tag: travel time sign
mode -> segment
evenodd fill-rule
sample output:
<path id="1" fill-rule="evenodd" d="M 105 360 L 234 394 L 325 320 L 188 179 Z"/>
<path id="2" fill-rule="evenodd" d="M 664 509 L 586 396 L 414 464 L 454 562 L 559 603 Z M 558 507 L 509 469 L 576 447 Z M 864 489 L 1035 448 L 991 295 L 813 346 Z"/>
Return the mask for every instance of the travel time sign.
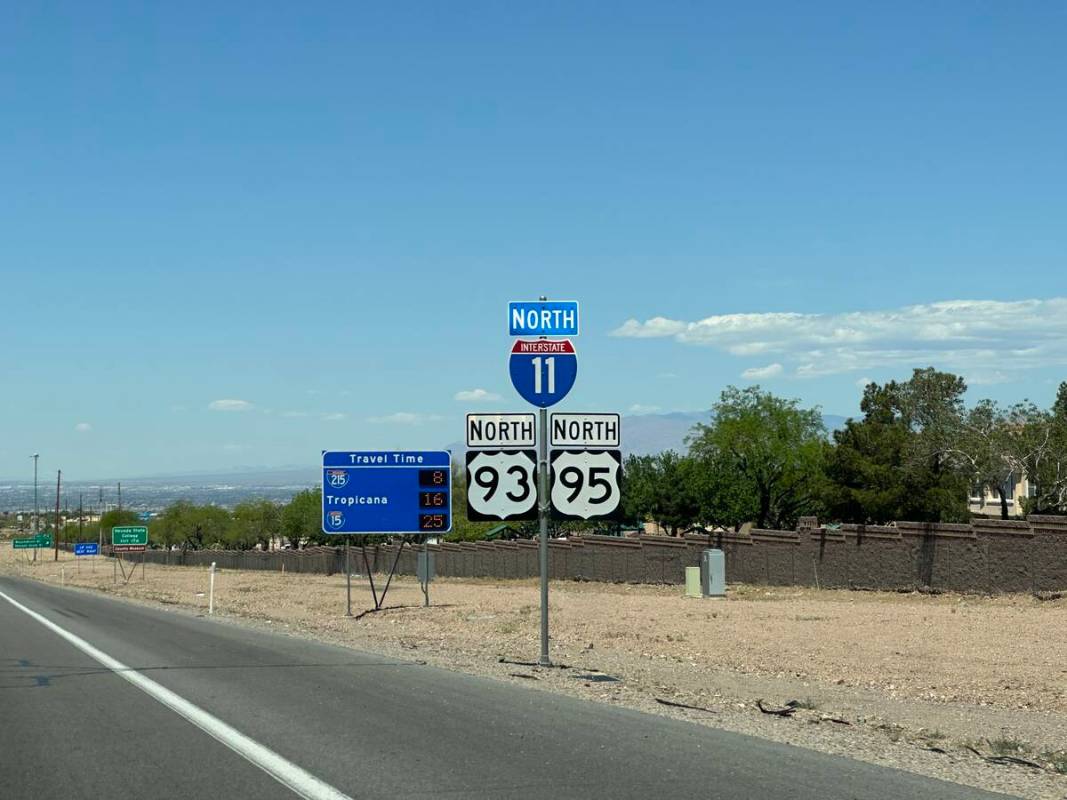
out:
<path id="1" fill-rule="evenodd" d="M 451 529 L 451 455 L 446 451 L 323 451 L 322 456 L 322 530 L 327 534 L 362 534 L 445 533 Z"/>

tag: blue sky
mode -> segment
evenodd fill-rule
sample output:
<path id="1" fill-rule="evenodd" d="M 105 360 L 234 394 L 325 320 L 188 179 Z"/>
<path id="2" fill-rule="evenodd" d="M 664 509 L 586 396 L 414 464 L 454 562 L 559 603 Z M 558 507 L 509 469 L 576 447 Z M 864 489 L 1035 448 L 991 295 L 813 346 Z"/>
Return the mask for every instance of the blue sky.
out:
<path id="1" fill-rule="evenodd" d="M 691 410 L 709 407 L 725 385 L 755 382 L 833 413 L 855 413 L 861 379 L 902 377 L 930 363 L 968 376 L 974 397 L 1049 402 L 1067 371 L 1065 110 L 1067 9 L 1062 3 L 611 3 L 466 4 L 118 3 L 28 4 L 7 9 L 0 33 L 0 259 L 4 364 L 0 396 L 0 476 L 23 476 L 39 450 L 42 467 L 85 479 L 181 470 L 314 463 L 321 448 L 436 447 L 461 438 L 464 411 L 523 409 L 507 378 L 506 302 L 541 295 L 582 302 L 579 382 L 564 407 L 575 410 Z M 455 399 L 478 389 L 490 398 Z"/>

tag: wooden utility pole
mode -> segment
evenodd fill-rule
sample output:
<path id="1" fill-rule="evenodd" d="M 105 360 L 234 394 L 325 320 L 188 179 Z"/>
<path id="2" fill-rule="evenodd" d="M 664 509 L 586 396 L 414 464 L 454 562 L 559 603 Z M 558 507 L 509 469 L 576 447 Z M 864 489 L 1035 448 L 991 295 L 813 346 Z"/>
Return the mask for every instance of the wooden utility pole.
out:
<path id="1" fill-rule="evenodd" d="M 59 536 L 60 504 L 61 474 L 61 470 L 57 470 L 57 484 L 54 527 L 54 560 L 58 562 Z"/>
<path id="2" fill-rule="evenodd" d="M 121 485 L 121 482 L 117 482 L 117 499 L 118 511 L 122 511 Z"/>

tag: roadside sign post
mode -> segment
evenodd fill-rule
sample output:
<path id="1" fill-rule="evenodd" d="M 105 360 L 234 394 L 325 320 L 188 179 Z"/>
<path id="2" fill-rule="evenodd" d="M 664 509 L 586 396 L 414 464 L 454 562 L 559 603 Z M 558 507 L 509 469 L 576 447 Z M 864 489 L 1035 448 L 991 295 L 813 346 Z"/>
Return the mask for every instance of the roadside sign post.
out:
<path id="1" fill-rule="evenodd" d="M 17 550 L 28 549 L 33 549 L 36 554 L 38 548 L 49 548 L 53 546 L 53 535 L 49 532 L 42 532 L 30 537 L 16 538 L 12 540 L 12 547 Z"/>
<path id="2" fill-rule="evenodd" d="M 346 573 L 346 616 L 352 617 L 351 602 L 351 571 L 350 544 L 351 536 L 346 535 L 344 552 Z"/>
<path id="3" fill-rule="evenodd" d="M 547 457 L 548 413 L 546 408 L 541 408 L 539 413 L 540 419 L 539 464 L 539 546 L 541 622 L 539 665 L 544 666 L 552 666 L 549 653 L 548 584 L 548 524 L 550 500 L 548 485 L 548 461 Z"/>
<path id="4" fill-rule="evenodd" d="M 147 548 L 148 530 L 147 526 L 117 526 L 112 528 L 112 545 L 115 552 L 142 552 Z"/>
<path id="5" fill-rule="evenodd" d="M 95 558 L 99 549 L 98 544 L 94 542 L 90 543 L 81 542 L 83 543 L 75 543 L 74 548 L 74 553 L 77 571 L 80 573 L 80 562 L 79 557 L 90 557 L 94 572 L 95 570 Z"/>
<path id="6" fill-rule="evenodd" d="M 510 336 L 537 336 L 537 340 L 518 339 L 513 345 L 509 361 L 509 373 L 514 387 L 520 396 L 539 409 L 538 474 L 537 512 L 539 527 L 539 559 L 541 611 L 539 666 L 551 666 L 549 651 L 548 589 L 548 523 L 551 507 L 549 484 L 548 444 L 549 436 L 547 408 L 561 401 L 572 390 L 577 374 L 577 354 L 570 339 L 550 339 L 546 337 L 577 336 L 579 331 L 578 303 L 574 301 L 550 301 L 542 295 L 536 302 L 510 302 L 508 310 Z"/>
<path id="7" fill-rule="evenodd" d="M 430 606 L 429 593 L 429 585 L 434 575 L 434 569 L 433 556 L 428 549 L 428 539 L 423 541 L 423 547 L 417 562 L 417 576 L 420 582 L 424 596 L 424 607 Z"/>
<path id="8" fill-rule="evenodd" d="M 445 534 L 452 528 L 451 487 L 451 454 L 446 451 L 322 451 L 322 531 L 328 535 L 346 535 L 346 615 L 351 617 L 351 569 L 349 543 L 350 535 L 413 534 Z M 381 595 L 376 590 L 363 541 L 361 547 L 375 605 L 374 611 L 380 611 L 407 539 L 402 538 Z"/>
<path id="9" fill-rule="evenodd" d="M 549 649 L 548 587 L 549 561 L 549 519 L 612 519 L 621 516 L 621 419 L 618 413 L 552 413 L 551 420 L 547 409 L 566 398 L 577 378 L 577 353 L 570 338 L 579 335 L 579 309 L 577 301 L 552 301 L 543 296 L 536 301 L 513 301 L 508 304 L 508 333 L 517 338 L 511 347 L 508 365 L 511 382 L 519 395 L 538 409 L 536 450 L 532 438 L 534 427 L 531 414 L 467 414 L 467 517 L 473 521 L 537 519 L 541 609 L 539 666 L 552 666 Z M 536 498 L 531 497 L 530 485 L 536 484 Z"/>
<path id="10" fill-rule="evenodd" d="M 114 526 L 112 530 L 112 549 L 113 553 L 141 552 L 142 556 L 141 562 L 142 570 L 142 579 L 145 579 L 145 558 L 144 554 L 147 548 L 148 530 L 147 526 Z M 119 564 L 119 567 L 122 571 L 124 580 L 127 584 L 130 578 L 126 575 L 124 567 Z M 136 563 L 132 563 L 130 577 L 134 574 Z M 121 558 L 116 558 L 115 563 L 121 562 Z"/>

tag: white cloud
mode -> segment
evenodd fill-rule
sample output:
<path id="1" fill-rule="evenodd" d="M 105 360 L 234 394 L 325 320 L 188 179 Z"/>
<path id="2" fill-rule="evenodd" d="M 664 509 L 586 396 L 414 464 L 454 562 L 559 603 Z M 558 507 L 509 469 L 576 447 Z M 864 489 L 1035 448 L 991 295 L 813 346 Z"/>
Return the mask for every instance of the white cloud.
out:
<path id="1" fill-rule="evenodd" d="M 419 425 L 427 422 L 440 421 L 442 417 L 432 414 L 428 414 L 409 412 L 395 412 L 395 413 L 383 416 L 370 417 L 366 420 L 371 423 L 384 424 Z"/>
<path id="2" fill-rule="evenodd" d="M 465 402 L 493 402 L 498 401 L 502 398 L 499 394 L 493 393 L 481 388 L 477 388 L 470 390 L 464 390 L 457 392 L 454 396 L 454 400 Z"/>
<path id="3" fill-rule="evenodd" d="M 716 315 L 692 322 L 655 317 L 643 323 L 631 318 L 613 332 L 613 336 L 635 338 L 670 337 L 683 344 L 710 346 L 735 356 L 776 355 L 781 362 L 791 364 L 797 377 L 814 377 L 880 368 L 906 368 L 930 365 L 984 378 L 998 371 L 1007 374 L 1040 367 L 1067 365 L 1067 297 L 1040 300 L 1007 301 L 955 300 L 885 310 L 822 314 L 780 312 Z"/>
<path id="4" fill-rule="evenodd" d="M 253 405 L 249 401 L 238 399 L 221 399 L 210 402 L 208 408 L 214 411 L 246 411 L 252 409 Z"/>
<path id="5" fill-rule="evenodd" d="M 861 390 L 861 391 L 866 389 L 866 386 L 875 381 L 869 377 L 861 377 L 855 381 L 855 386 Z"/>
<path id="6" fill-rule="evenodd" d="M 92 425 L 86 422 L 81 422 L 74 425 L 74 430 L 77 432 L 83 433 L 92 431 Z"/>
<path id="7" fill-rule="evenodd" d="M 340 421 L 348 418 L 348 414 L 341 412 L 312 412 L 300 410 L 291 410 L 282 412 L 280 416 L 284 418 L 300 419 L 314 416 L 323 421 Z"/>
<path id="8" fill-rule="evenodd" d="M 655 405 L 648 405 L 636 403 L 629 407 L 628 412 L 637 415 L 654 413 L 660 410 L 660 407 Z"/>
<path id="9" fill-rule="evenodd" d="M 747 369 L 742 372 L 742 378 L 749 380 L 759 380 L 771 378 L 780 375 L 783 371 L 783 366 L 779 363 L 774 363 L 761 367 L 755 367 Z"/>
<path id="10" fill-rule="evenodd" d="M 641 324 L 635 319 L 630 319 L 611 334 L 615 336 L 634 338 L 651 338 L 680 335 L 685 331 L 687 323 L 668 319 L 661 317 L 654 317 Z"/>

